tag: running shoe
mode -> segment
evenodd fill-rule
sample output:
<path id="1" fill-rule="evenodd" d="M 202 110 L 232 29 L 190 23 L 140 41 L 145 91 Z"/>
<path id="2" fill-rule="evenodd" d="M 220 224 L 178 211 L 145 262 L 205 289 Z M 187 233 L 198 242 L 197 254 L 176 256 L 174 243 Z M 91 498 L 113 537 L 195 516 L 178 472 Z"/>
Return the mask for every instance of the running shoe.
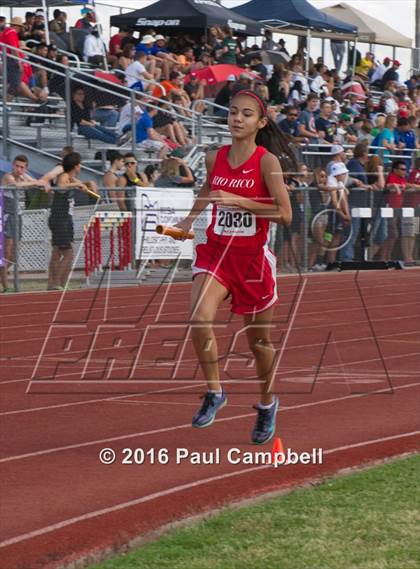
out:
<path id="1" fill-rule="evenodd" d="M 199 410 L 194 416 L 192 420 L 192 426 L 196 428 L 204 428 L 210 426 L 214 422 L 217 411 L 225 406 L 227 402 L 227 398 L 224 392 L 220 394 L 208 392 L 200 398 L 204 399 L 204 400 Z"/>
<path id="2" fill-rule="evenodd" d="M 263 444 L 269 441 L 275 435 L 276 421 L 276 416 L 279 406 L 279 401 L 277 397 L 274 397 L 274 404 L 270 408 L 264 409 L 258 406 L 254 406 L 258 413 L 255 426 L 252 432 L 252 443 L 257 444 Z"/>

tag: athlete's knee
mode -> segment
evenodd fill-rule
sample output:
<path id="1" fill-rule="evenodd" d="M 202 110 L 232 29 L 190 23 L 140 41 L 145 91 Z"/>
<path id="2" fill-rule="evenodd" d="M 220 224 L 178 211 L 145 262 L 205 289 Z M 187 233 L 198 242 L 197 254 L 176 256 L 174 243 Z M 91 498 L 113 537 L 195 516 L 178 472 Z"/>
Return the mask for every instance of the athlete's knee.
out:
<path id="1" fill-rule="evenodd" d="M 257 336 L 249 339 L 249 346 L 253 354 L 256 356 L 267 353 L 267 351 L 272 351 L 274 348 L 272 343 L 270 339 L 266 337 L 261 337 Z"/>

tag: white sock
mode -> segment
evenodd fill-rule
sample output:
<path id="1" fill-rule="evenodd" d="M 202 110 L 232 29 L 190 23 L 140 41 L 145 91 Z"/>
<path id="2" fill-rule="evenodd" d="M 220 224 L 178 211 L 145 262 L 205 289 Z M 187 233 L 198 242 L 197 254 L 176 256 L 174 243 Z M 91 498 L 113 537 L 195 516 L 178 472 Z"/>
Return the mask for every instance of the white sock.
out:
<path id="1" fill-rule="evenodd" d="M 264 405 L 260 403 L 258 406 L 260 409 L 267 409 L 271 408 L 274 404 L 275 402 L 273 401 L 272 403 L 268 405 Z"/>
<path id="2" fill-rule="evenodd" d="M 221 396 L 223 392 L 221 387 L 220 390 L 208 390 L 209 393 L 211 393 L 215 394 L 219 396 Z"/>

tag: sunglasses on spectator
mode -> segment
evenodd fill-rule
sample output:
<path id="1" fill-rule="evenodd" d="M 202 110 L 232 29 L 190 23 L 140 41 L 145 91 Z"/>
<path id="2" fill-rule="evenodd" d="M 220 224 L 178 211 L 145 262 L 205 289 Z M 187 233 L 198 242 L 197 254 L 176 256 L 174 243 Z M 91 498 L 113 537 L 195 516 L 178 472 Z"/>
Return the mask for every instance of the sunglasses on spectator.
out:
<path id="1" fill-rule="evenodd" d="M 125 165 L 135 165 L 138 163 L 134 161 L 128 161 L 130 162 L 125 162 Z"/>
<path id="2" fill-rule="evenodd" d="M 405 167 L 401 167 L 401 166 L 396 169 L 405 171 L 408 169 Z"/>
<path id="3" fill-rule="evenodd" d="M 292 117 L 296 117 L 299 115 L 297 114 L 290 114 L 287 116 Z"/>

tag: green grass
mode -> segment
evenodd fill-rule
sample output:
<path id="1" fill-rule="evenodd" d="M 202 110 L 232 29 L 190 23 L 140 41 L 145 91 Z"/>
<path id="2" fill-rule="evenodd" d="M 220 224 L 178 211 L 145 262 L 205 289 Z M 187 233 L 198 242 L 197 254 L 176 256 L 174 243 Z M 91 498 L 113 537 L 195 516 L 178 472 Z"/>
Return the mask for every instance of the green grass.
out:
<path id="1" fill-rule="evenodd" d="M 418 569 L 420 565 L 420 456 L 413 456 L 364 471 L 328 481 L 316 487 L 300 489 L 268 501 L 237 509 L 228 509 L 191 527 L 177 530 L 167 534 L 157 541 L 117 558 L 96 565 L 90 569 Z"/>

